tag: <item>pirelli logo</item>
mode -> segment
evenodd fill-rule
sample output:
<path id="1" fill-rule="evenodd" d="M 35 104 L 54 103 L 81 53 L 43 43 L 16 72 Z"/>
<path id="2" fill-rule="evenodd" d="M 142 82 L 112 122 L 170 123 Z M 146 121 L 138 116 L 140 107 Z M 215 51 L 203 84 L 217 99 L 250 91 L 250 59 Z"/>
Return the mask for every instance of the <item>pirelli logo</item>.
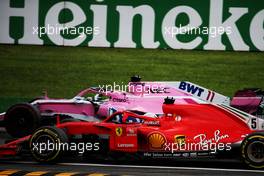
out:
<path id="1" fill-rule="evenodd" d="M 0 176 L 111 176 L 111 174 L 101 173 L 89 173 L 71 172 L 56 172 L 40 171 L 36 171 L 32 172 L 28 171 L 14 170 L 0 170 Z"/>

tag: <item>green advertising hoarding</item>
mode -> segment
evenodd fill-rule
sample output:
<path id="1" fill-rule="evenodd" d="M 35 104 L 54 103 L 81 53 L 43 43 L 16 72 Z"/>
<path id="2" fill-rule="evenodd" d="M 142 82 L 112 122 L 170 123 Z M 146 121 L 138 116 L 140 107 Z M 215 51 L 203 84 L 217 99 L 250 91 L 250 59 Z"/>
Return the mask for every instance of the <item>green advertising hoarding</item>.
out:
<path id="1" fill-rule="evenodd" d="M 70 46 L 109 47 L 140 48 L 161 48 L 184 49 L 219 50 L 254 51 L 264 51 L 264 4 L 262 0 L 251 1 L 247 0 L 242 1 L 238 0 L 169 0 L 103 0 L 70 0 L 66 1 L 58 0 L 0 0 L 0 43 L 7 44 L 61 45 Z"/>

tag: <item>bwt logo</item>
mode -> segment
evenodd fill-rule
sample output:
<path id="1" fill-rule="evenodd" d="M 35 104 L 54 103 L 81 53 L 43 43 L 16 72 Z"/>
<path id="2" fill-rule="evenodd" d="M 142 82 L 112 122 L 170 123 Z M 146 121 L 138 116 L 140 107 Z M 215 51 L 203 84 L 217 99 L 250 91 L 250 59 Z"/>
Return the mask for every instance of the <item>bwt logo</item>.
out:
<path id="1" fill-rule="evenodd" d="M 184 91 L 188 91 L 187 92 L 192 94 L 195 95 L 195 94 L 200 97 L 201 95 L 204 91 L 205 90 L 197 86 L 193 85 L 189 83 L 183 82 L 181 82 L 179 86 L 179 90 L 180 89 Z"/>

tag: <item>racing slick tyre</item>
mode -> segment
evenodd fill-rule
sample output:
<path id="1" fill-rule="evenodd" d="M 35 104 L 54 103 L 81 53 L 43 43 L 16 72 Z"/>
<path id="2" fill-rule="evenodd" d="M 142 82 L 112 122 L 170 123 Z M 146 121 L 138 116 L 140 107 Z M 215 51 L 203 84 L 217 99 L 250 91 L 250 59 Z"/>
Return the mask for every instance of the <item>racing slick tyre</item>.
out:
<path id="1" fill-rule="evenodd" d="M 34 159 L 39 162 L 46 163 L 53 163 L 58 161 L 64 154 L 67 150 L 68 150 L 66 146 L 67 146 L 69 141 L 67 136 L 65 132 L 61 129 L 57 128 L 53 126 L 45 126 L 36 130 L 32 135 L 29 141 L 29 143 L 30 151 Z"/>
<path id="2" fill-rule="evenodd" d="M 32 105 L 28 103 L 21 103 L 12 106 L 8 109 L 6 113 L 4 118 L 4 122 L 7 133 L 11 135 L 13 137 L 18 138 L 26 136 L 33 133 L 39 126 L 40 122 L 40 114 L 38 109 Z"/>
<path id="3" fill-rule="evenodd" d="M 245 138 L 241 146 L 242 158 L 245 163 L 246 164 L 250 167 L 252 168 L 259 169 L 264 168 L 264 133 L 253 133 Z"/>

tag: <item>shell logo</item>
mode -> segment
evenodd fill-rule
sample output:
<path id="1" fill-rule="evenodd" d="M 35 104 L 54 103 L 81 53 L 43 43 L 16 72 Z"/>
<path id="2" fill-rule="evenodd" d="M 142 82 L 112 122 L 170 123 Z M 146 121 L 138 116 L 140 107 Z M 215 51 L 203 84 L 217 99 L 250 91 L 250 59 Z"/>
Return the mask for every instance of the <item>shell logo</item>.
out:
<path id="1" fill-rule="evenodd" d="M 165 143 L 166 143 L 166 139 L 164 135 L 160 133 L 154 132 L 155 133 L 151 133 L 148 137 L 148 141 L 150 148 L 155 149 L 162 149 Z"/>

